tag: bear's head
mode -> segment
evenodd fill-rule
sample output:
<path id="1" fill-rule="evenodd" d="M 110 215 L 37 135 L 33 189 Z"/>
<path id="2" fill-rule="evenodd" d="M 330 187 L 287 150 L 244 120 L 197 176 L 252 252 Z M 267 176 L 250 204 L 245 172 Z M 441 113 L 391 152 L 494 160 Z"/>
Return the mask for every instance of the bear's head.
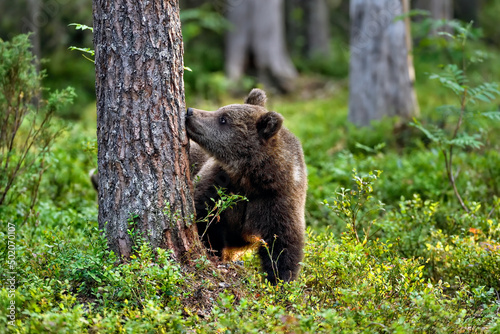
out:
<path id="1" fill-rule="evenodd" d="M 186 125 L 188 136 L 221 162 L 229 164 L 245 160 L 253 159 L 256 155 L 266 151 L 266 147 L 271 146 L 278 136 L 282 126 L 283 118 L 279 113 L 267 110 L 265 106 L 267 98 L 265 92 L 259 89 L 253 89 L 242 104 L 234 104 L 222 107 L 215 111 L 205 111 L 188 107 L 186 118 Z"/>

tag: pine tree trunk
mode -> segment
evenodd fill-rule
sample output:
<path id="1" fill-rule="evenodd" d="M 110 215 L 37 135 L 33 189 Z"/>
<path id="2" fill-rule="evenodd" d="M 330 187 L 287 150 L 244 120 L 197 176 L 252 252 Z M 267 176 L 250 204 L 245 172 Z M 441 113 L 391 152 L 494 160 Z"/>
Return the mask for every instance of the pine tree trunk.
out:
<path id="1" fill-rule="evenodd" d="M 228 19 L 233 26 L 228 33 L 226 41 L 226 73 L 229 79 L 236 81 L 242 77 L 247 67 L 251 55 L 253 56 L 259 80 L 269 86 L 277 88 L 282 91 L 290 91 L 293 86 L 293 82 L 297 75 L 296 69 L 293 65 L 286 49 L 284 25 L 284 13 L 283 0 L 245 0 L 228 7 Z"/>
<path id="2" fill-rule="evenodd" d="M 188 251 L 199 245 L 196 227 L 193 221 L 194 209 L 188 159 L 188 141 L 184 126 L 185 108 L 183 77 L 183 50 L 178 1 L 94 0 L 94 37 L 96 76 L 99 194 L 99 228 L 105 229 L 110 249 L 125 259 L 129 256 L 136 237 L 142 237 L 149 241 L 154 250 L 158 247 L 173 250 L 176 257 L 181 261 Z M 130 237 L 128 230 L 133 228 L 135 237 Z"/>
<path id="3" fill-rule="evenodd" d="M 412 68 L 408 56 L 405 24 L 403 20 L 394 20 L 402 14 L 402 5 L 400 0 L 352 0 L 350 4 L 351 26 L 350 92 L 349 120 L 359 126 L 369 125 L 371 120 L 378 120 L 385 116 L 400 116 L 406 119 L 415 114 L 418 109 L 413 83 L 410 74 Z"/>

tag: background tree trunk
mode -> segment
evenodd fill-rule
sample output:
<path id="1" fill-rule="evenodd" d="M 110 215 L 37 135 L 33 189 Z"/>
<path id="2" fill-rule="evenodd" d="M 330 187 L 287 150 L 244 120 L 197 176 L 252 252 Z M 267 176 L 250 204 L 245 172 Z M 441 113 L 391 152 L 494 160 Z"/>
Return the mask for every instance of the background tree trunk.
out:
<path id="1" fill-rule="evenodd" d="M 410 77 L 410 67 L 406 42 L 405 22 L 401 20 L 394 21 L 396 17 L 402 14 L 402 5 L 400 0 L 351 0 L 350 5 L 351 27 L 350 89 L 349 114 L 349 120 L 359 126 L 369 125 L 370 121 L 380 119 L 384 116 L 393 116 L 398 115 L 407 119 L 417 111 L 417 103 L 412 81 Z"/>
<path id="2" fill-rule="evenodd" d="M 414 3 L 416 8 L 425 10 L 429 11 L 431 18 L 435 20 L 443 20 L 448 21 L 453 19 L 454 10 L 453 7 L 453 0 L 418 0 Z M 445 26 L 433 30 L 433 35 L 440 31 L 446 31 L 450 33 L 452 32 L 452 28 Z"/>
<path id="3" fill-rule="evenodd" d="M 329 11 L 328 6 L 325 0 L 303 0 L 306 10 L 307 34 L 307 57 L 327 57 L 330 52 L 329 16 Z"/>
<path id="4" fill-rule="evenodd" d="M 33 47 L 33 52 L 37 59 L 42 59 L 41 51 L 40 38 L 40 28 L 39 24 L 33 23 L 35 24 L 31 24 L 32 32 L 33 33 L 30 37 Z M 41 0 L 28 0 L 28 22 L 37 22 L 38 19 L 41 12 Z M 40 64 L 37 62 L 36 66 L 38 72 L 40 69 Z"/>
<path id="5" fill-rule="evenodd" d="M 236 81 L 242 77 L 251 60 L 253 60 L 259 80 L 269 86 L 277 88 L 282 91 L 290 91 L 293 86 L 293 82 L 297 75 L 296 70 L 291 61 L 286 49 L 284 25 L 284 15 L 283 0 L 244 0 L 228 7 L 228 19 L 233 25 L 227 35 L 226 42 L 226 73 L 229 79 Z"/>
<path id="6" fill-rule="evenodd" d="M 416 8 L 426 10 L 430 12 L 432 18 L 438 20 L 451 20 L 453 17 L 453 0 L 418 0 L 414 2 Z"/>
<path id="7" fill-rule="evenodd" d="M 305 3 L 304 5 L 305 0 L 288 0 L 284 2 L 284 15 L 286 43 L 287 44 L 289 53 L 293 56 L 300 57 L 302 58 L 305 54 L 306 48 L 305 23 Z"/>
<path id="8" fill-rule="evenodd" d="M 99 227 L 106 230 L 109 246 L 118 255 L 126 258 L 130 255 L 133 242 L 127 231 L 133 227 L 136 234 L 148 240 L 153 248 L 158 247 L 172 249 L 177 258 L 182 260 L 186 252 L 199 243 L 194 217 L 194 208 L 188 158 L 188 141 L 184 126 L 185 108 L 183 77 L 183 50 L 178 1 L 94 0 L 94 37 L 96 76 L 99 193 Z"/>

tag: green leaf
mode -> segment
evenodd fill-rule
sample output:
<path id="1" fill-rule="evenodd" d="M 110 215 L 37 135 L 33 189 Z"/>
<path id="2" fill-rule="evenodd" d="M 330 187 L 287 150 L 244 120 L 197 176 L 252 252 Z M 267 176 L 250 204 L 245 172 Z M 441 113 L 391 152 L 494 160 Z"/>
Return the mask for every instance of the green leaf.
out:
<path id="1" fill-rule="evenodd" d="M 440 138 L 427 129 L 415 119 L 414 118 L 414 122 L 410 122 L 409 125 L 412 126 L 413 126 L 420 130 L 425 134 L 427 138 L 434 142 L 439 142 L 441 141 Z"/>
<path id="2" fill-rule="evenodd" d="M 476 103 L 476 100 L 483 101 L 481 102 L 489 103 L 495 99 L 500 93 L 498 89 L 498 84 L 494 83 L 484 83 L 477 87 L 469 89 L 469 93 L 468 102 L 472 103 Z"/>
<path id="3" fill-rule="evenodd" d="M 436 79 L 440 81 L 442 85 L 452 90 L 455 94 L 460 95 L 465 91 L 467 80 L 465 76 L 463 71 L 459 69 L 456 65 L 447 65 L 441 74 L 432 74 L 429 78 L 434 80 Z"/>
<path id="4" fill-rule="evenodd" d="M 441 36 L 449 37 L 451 39 L 456 39 L 456 37 L 454 35 L 447 32 L 438 32 L 438 35 Z"/>
<path id="5" fill-rule="evenodd" d="M 89 48 L 83 48 L 72 46 L 70 46 L 69 49 L 73 51 L 79 51 L 90 54 L 92 56 L 94 56 L 95 55 L 95 51 Z"/>
<path id="6" fill-rule="evenodd" d="M 477 140 L 481 137 L 477 134 L 472 135 L 469 135 L 465 133 L 452 140 L 448 141 L 448 144 L 462 148 L 465 148 L 470 147 L 476 149 L 482 148 L 480 147 L 484 145 L 481 141 Z"/>
<path id="7" fill-rule="evenodd" d="M 407 17 L 409 17 L 409 18 L 417 16 L 430 17 L 430 12 L 426 10 L 416 9 L 412 10 L 411 10 L 401 15 L 399 15 L 394 18 L 394 22 L 395 22 L 403 20 Z"/>
<path id="8" fill-rule="evenodd" d="M 75 26 L 75 29 L 78 30 L 91 30 L 89 31 L 93 32 L 93 28 L 89 26 L 82 24 L 76 23 L 72 23 L 67 26 Z"/>
<path id="9" fill-rule="evenodd" d="M 481 113 L 481 115 L 488 118 L 493 120 L 500 121 L 500 111 L 488 111 L 490 112 L 485 112 Z"/>
<path id="10" fill-rule="evenodd" d="M 358 142 L 356 142 L 355 145 L 355 147 L 363 150 L 369 153 L 374 153 L 375 151 L 375 150 Z"/>

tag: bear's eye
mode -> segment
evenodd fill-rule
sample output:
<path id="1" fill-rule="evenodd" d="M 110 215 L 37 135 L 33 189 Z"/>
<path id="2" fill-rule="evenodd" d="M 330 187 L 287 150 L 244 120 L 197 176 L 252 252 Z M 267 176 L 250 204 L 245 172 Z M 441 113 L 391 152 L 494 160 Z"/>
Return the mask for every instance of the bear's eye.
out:
<path id="1" fill-rule="evenodd" d="M 219 119 L 219 123 L 222 125 L 226 124 L 227 122 L 226 118 L 223 116 L 222 115 Z"/>

